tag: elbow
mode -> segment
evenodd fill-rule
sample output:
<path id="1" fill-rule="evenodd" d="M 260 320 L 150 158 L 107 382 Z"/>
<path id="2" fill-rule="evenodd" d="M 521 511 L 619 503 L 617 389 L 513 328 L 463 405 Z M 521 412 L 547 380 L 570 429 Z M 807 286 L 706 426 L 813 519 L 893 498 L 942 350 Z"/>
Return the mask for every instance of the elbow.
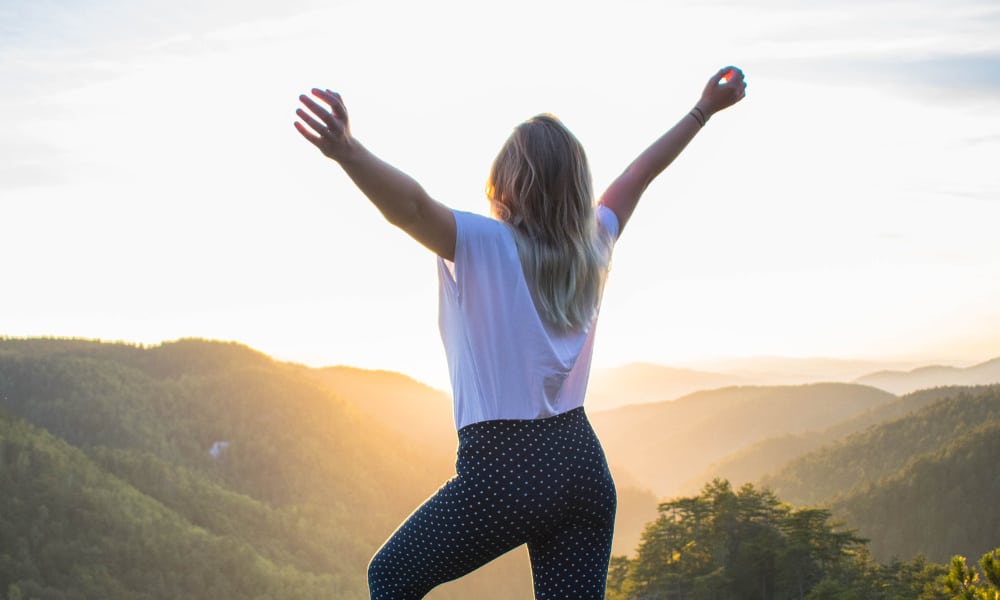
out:
<path id="1" fill-rule="evenodd" d="M 404 230 L 408 230 L 421 220 L 423 211 L 419 201 L 414 200 L 410 202 L 406 202 L 394 207 L 381 209 L 382 215 L 389 223 Z"/>

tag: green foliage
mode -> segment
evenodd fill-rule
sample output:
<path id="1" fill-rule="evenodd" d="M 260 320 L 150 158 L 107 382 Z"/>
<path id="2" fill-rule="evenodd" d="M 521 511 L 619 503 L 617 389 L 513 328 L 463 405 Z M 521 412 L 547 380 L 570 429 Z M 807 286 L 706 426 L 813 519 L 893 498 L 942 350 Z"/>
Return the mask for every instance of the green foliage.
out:
<path id="1" fill-rule="evenodd" d="M 23 599 L 214 598 L 366 598 L 365 565 L 387 534 L 444 480 L 454 456 L 422 456 L 413 441 L 401 439 L 294 365 L 281 364 L 239 345 L 190 340 L 150 348 L 74 340 L 0 340 L 0 561 L 0 596 L 21 595 Z M 213 456 L 209 449 L 222 440 L 229 444 Z"/>
<path id="2" fill-rule="evenodd" d="M 345 594 L 335 576 L 313 574 L 263 558 L 251 545 L 235 537 L 214 535 L 97 467 L 83 452 L 20 420 L 0 413 L 0 486 L 6 493 L 0 496 L 0 582 L 9 596 L 58 600 L 82 598 L 157 598 L 276 597 L 285 593 L 304 598 L 319 598 Z"/>
<path id="3" fill-rule="evenodd" d="M 1000 549 L 996 549 L 983 555 L 979 564 L 986 579 L 992 587 L 1000 590 Z"/>
<path id="4" fill-rule="evenodd" d="M 609 598 L 724 599 L 800 597 L 833 574 L 861 548 L 863 541 L 851 532 L 840 530 L 830 522 L 830 511 L 823 509 L 793 509 L 766 490 L 759 490 L 748 484 L 734 491 L 726 480 L 714 480 L 698 496 L 673 499 L 660 505 L 660 516 L 646 528 L 635 559 L 616 557 L 609 581 Z"/>
<path id="5" fill-rule="evenodd" d="M 1000 548 L 982 556 L 979 563 L 984 577 L 973 567 L 968 566 L 965 557 L 956 555 L 952 557 L 947 575 L 944 579 L 944 586 L 953 600 L 1000 600 L 1000 580 L 997 576 L 997 559 L 1000 554 Z"/>
<path id="6" fill-rule="evenodd" d="M 967 566 L 964 558 L 956 555 L 949 566 L 931 563 L 922 554 L 907 562 L 877 563 L 866 549 L 867 541 L 831 522 L 831 510 L 820 508 L 795 509 L 779 500 L 772 492 L 745 485 L 736 491 L 725 480 L 714 480 L 698 496 L 677 498 L 661 504 L 659 518 L 648 524 L 635 557 L 613 556 L 608 573 L 607 600 L 786 600 L 1000 600 L 996 584 L 1000 554 L 1000 548 L 983 556 L 980 562 L 983 576 Z"/>
<path id="7" fill-rule="evenodd" d="M 1000 497 L 1000 479 L 995 468 L 1000 460 L 1000 420 L 984 423 L 967 431 L 956 431 L 954 439 L 937 452 L 917 458 L 899 472 L 870 486 L 866 486 L 832 504 L 835 512 L 873 540 L 871 546 L 874 555 L 882 560 L 892 557 L 920 552 L 935 560 L 946 560 L 953 552 L 976 557 L 996 546 L 1000 523 L 1000 511 L 996 510 L 996 499 Z M 974 519 L 956 517 L 976 515 Z"/>

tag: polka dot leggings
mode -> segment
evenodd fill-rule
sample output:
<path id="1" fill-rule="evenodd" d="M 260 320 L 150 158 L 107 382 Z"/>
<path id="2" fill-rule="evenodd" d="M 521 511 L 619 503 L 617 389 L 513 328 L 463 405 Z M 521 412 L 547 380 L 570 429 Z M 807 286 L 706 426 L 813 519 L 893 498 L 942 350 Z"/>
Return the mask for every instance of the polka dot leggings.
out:
<path id="1" fill-rule="evenodd" d="M 616 504 L 615 488 L 601 446 L 582 407 L 553 417 L 534 420 L 497 420 L 475 423 L 460 429 L 456 475 L 414 512 L 394 533 L 372 559 L 367 573 L 371 599 L 418 599 L 440 584 L 461 577 L 521 544 L 528 543 L 535 593 L 537 599 L 604 599 Z"/>

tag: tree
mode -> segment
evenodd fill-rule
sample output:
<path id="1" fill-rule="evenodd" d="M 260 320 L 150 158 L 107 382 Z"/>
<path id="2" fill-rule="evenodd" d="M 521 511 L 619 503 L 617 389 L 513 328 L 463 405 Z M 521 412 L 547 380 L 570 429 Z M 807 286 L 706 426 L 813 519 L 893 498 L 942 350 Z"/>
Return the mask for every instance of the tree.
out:
<path id="1" fill-rule="evenodd" d="M 635 559 L 618 558 L 609 574 L 609 598 L 688 600 L 805 598 L 811 589 L 825 579 L 830 579 L 829 585 L 851 586 L 853 581 L 847 574 L 856 572 L 843 566 L 855 558 L 855 551 L 865 543 L 851 531 L 843 531 L 830 521 L 830 512 L 825 509 L 794 510 L 767 490 L 759 490 L 748 484 L 735 491 L 727 481 L 718 479 L 705 486 L 699 496 L 673 499 L 659 505 L 660 516 L 646 527 Z"/>

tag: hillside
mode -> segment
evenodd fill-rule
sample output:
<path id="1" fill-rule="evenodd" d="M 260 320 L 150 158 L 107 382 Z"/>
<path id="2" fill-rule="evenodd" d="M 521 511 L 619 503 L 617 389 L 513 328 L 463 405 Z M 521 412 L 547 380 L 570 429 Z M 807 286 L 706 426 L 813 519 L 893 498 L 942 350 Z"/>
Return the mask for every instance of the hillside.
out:
<path id="1" fill-rule="evenodd" d="M 150 597 L 232 598 L 265 597 L 241 592 L 239 578 L 257 582 L 263 591 L 290 577 L 285 589 L 302 591 L 298 598 L 366 598 L 366 563 L 388 534 L 454 470 L 454 444 L 446 455 L 428 452 L 426 444 L 405 437 L 298 367 L 280 363 L 240 345 L 188 340 L 148 348 L 71 340 L 1 340 L 0 345 L 0 408 L 19 424 L 21 418 L 74 454 L 74 461 L 57 460 L 68 471 L 28 471 L 30 476 L 3 487 L 5 499 L 23 507 L 41 495 L 70 499 L 80 494 L 77 471 L 84 469 L 105 483 L 90 490 L 108 504 L 94 515 L 71 509 L 70 519 L 44 535 L 45 544 L 32 544 L 32 520 L 18 519 L 6 533 L 26 541 L 13 568 L 0 560 L 0 590 L 15 581 L 28 580 L 66 591 L 67 579 L 45 574 L 72 571 L 72 553 L 50 554 L 68 539 L 68 526 L 85 537 L 78 544 L 111 549 L 124 545 L 133 551 L 142 550 L 130 542 L 133 525 L 155 541 L 162 536 L 166 548 L 196 560 L 203 555 L 172 539 L 170 531 L 201 530 L 208 540 L 223 539 L 221 546 L 203 542 L 220 556 L 215 562 L 203 560 L 217 570 L 215 585 L 177 589 Z M 442 586 L 432 597 L 441 599 L 477 597 L 500 599 L 530 594 L 530 575 L 524 553 L 502 559 L 468 580 Z M 87 597 L 134 598 L 143 596 L 113 572 L 96 573 L 103 593 Z M 178 562 L 143 564 L 125 561 L 132 578 L 170 579 Z M 140 513 L 138 523 L 107 524 L 115 513 L 129 514 L 134 503 L 150 503 L 168 515 L 156 521 Z M 246 562 L 265 562 L 259 582 Z M 7 458 L 13 443 L 6 432 L 0 445 Z M 50 560 L 53 568 L 26 569 Z"/>
<path id="2" fill-rule="evenodd" d="M 962 368 L 935 365 L 922 367 L 908 371 L 898 371 L 886 370 L 866 375 L 857 379 L 857 383 L 868 385 L 898 394 L 902 394 L 921 389 L 946 386 L 968 386 L 1000 383 L 1000 357 L 973 366 Z"/>
<path id="3" fill-rule="evenodd" d="M 0 582 L 5 590 L 15 583 L 26 598 L 205 598 L 272 597 L 325 598 L 329 597 L 362 598 L 360 594 L 347 589 L 337 577 L 312 573 L 300 566 L 309 559 L 284 553 L 279 548 L 259 548 L 226 532 L 193 523 L 181 514 L 102 469 L 78 449 L 19 419 L 0 413 L 0 507 Z M 254 517 L 282 520 L 278 512 L 244 497 L 227 498 L 221 489 L 205 483 L 206 500 L 219 503 L 213 512 L 225 506 L 248 510 Z"/>
<path id="4" fill-rule="evenodd" d="M 953 555 L 980 556 L 1000 545 L 1000 512 L 996 509 L 1000 491 L 1000 477 L 996 468 L 1000 461 L 1000 419 L 993 419 L 964 432 L 958 432 L 937 451 L 929 452 L 910 461 L 899 471 L 872 484 L 862 485 L 832 505 L 836 515 L 858 529 L 861 535 L 870 539 L 872 555 L 883 561 L 923 554 L 933 561 L 946 563 Z"/>
<path id="5" fill-rule="evenodd" d="M 793 461 L 776 473 L 763 478 L 761 483 L 795 505 L 824 505 L 856 488 L 876 484 L 880 479 L 896 475 L 911 461 L 940 451 L 960 436 L 995 419 L 1000 412 L 1000 385 L 971 388 L 955 388 L 949 396 L 907 416 L 872 428 L 822 448 Z"/>
<path id="6" fill-rule="evenodd" d="M 239 344 L 186 340 L 151 347 L 72 340 L 0 340 L 0 595 L 14 582 L 25 596 L 48 600 L 99 598 L 363 598 L 366 562 L 389 533 L 454 471 L 455 437 L 447 395 L 398 374 L 345 368 L 312 369 L 277 361 Z M 915 532 L 901 534 L 899 528 L 917 522 L 937 523 L 938 513 L 905 513 L 899 503 L 928 508 L 981 506 L 982 485 L 990 491 L 993 429 L 976 430 L 997 414 L 999 387 L 925 390 L 899 399 L 878 389 L 848 384 L 818 384 L 792 387 L 733 387 L 696 393 L 674 400 L 591 413 L 619 485 L 619 508 L 614 553 L 632 553 L 647 522 L 656 517 L 656 500 L 734 452 L 781 443 L 782 434 L 801 441 L 842 440 L 801 457 L 782 497 L 801 503 L 795 484 L 810 490 L 862 488 L 836 498 L 837 516 L 849 515 L 866 535 L 885 537 L 871 544 L 882 555 L 924 545 Z M 464 579 L 439 587 L 428 598 L 499 600 L 531 595 L 530 568 L 523 547 Z M 975 556 L 979 544 L 970 531 L 957 528 L 937 538 L 969 545 L 961 550 Z M 858 439 L 873 443 L 832 458 L 823 454 Z M 866 523 L 865 514 L 883 514 L 889 505 L 900 519 Z M 930 499 L 942 480 L 953 494 Z M 981 517 L 976 523 L 989 532 L 993 522 Z M 970 473 L 952 463 L 964 456 Z"/>
<path id="7" fill-rule="evenodd" d="M 685 483 L 719 459 L 756 442 L 781 434 L 792 434 L 820 429 L 845 420 L 873 407 L 895 400 L 894 396 L 877 389 L 851 384 L 828 383 L 785 387 L 735 387 L 695 393 L 673 401 L 630 406 L 590 415 L 604 445 L 610 465 L 622 465 L 643 484 L 662 497 L 678 494 Z"/>
<path id="8" fill-rule="evenodd" d="M 898 399 L 878 405 L 834 425 L 818 430 L 794 434 L 785 434 L 762 440 L 725 457 L 690 479 L 683 487 L 684 493 L 695 493 L 708 481 L 719 478 L 728 480 L 735 486 L 758 481 L 767 474 L 778 471 L 795 459 L 823 446 L 882 423 L 897 419 L 954 393 L 956 388 L 936 388 L 912 393 Z"/>

